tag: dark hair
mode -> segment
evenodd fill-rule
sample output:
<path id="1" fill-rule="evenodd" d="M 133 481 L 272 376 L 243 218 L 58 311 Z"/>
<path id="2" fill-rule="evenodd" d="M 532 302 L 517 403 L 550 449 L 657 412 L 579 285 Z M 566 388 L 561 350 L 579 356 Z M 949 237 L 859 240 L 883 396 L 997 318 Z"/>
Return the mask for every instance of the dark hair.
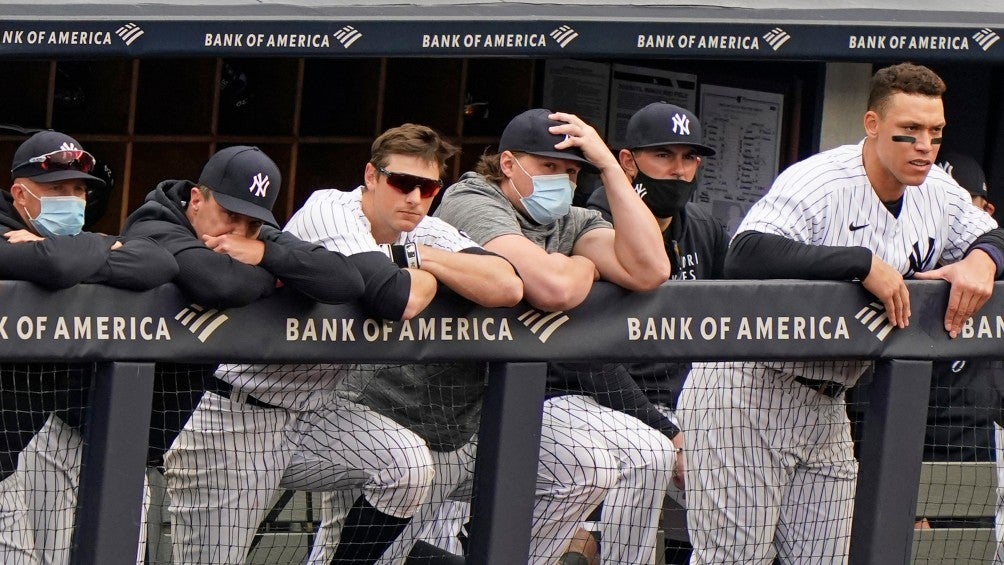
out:
<path id="1" fill-rule="evenodd" d="M 908 63 L 903 63 L 879 69 L 872 77 L 867 109 L 884 114 L 889 98 L 896 93 L 917 94 L 932 97 L 941 97 L 947 89 L 943 80 L 934 72 L 927 67 Z"/>
<path id="2" fill-rule="evenodd" d="M 446 161 L 459 152 L 459 148 L 442 138 L 434 129 L 418 124 L 407 123 L 400 126 L 389 129 L 376 138 L 371 147 L 371 155 L 370 162 L 379 167 L 386 167 L 390 155 L 403 155 L 414 156 L 427 161 L 436 162 L 439 166 L 441 176 L 445 173 Z"/>

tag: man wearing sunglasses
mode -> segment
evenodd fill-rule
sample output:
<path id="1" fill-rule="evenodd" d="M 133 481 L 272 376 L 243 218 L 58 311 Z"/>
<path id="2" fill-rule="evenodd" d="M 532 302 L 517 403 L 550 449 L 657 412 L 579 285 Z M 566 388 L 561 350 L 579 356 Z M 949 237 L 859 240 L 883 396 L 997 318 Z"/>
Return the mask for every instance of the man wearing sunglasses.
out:
<path id="1" fill-rule="evenodd" d="M 151 429 L 151 465 L 163 462 L 170 494 L 174 563 L 242 563 L 251 539 L 226 538 L 226 521 L 257 525 L 265 511 L 255 512 L 269 501 L 267 487 L 256 488 L 259 480 L 264 481 L 266 465 L 249 455 L 266 454 L 277 459 L 289 454 L 279 446 L 273 450 L 261 446 L 287 434 L 292 438 L 297 422 L 295 408 L 326 382 L 322 374 L 306 378 L 257 382 L 245 366 L 157 364 L 164 405 L 155 407 L 154 417 L 163 419 Z M 209 159 L 196 182 L 169 179 L 158 184 L 126 221 L 125 233 L 149 236 L 174 255 L 181 270 L 173 282 L 202 310 L 242 307 L 282 288 L 324 303 L 343 303 L 359 298 L 364 284 L 358 272 L 345 256 L 279 231 L 272 209 L 280 192 L 282 177 L 276 164 L 256 146 L 234 146 L 220 150 Z M 248 478 L 241 491 L 228 498 L 229 490 L 211 488 L 229 474 Z"/>
<path id="2" fill-rule="evenodd" d="M 447 191 L 436 215 L 467 233 L 487 249 L 510 259 L 524 279 L 526 300 L 543 311 L 567 310 L 581 304 L 598 278 L 638 291 L 652 290 L 670 277 L 670 261 L 662 249 L 662 233 L 655 218 L 629 183 L 617 161 L 594 129 L 574 115 L 533 108 L 513 118 L 502 133 L 497 154 L 483 156 L 475 169 Z M 562 556 L 583 519 L 603 500 L 602 548 L 604 563 L 650 563 L 653 558 L 657 521 L 678 451 L 667 437 L 637 419 L 599 404 L 587 389 L 588 370 L 560 371 L 550 368 L 533 517 L 530 563 L 544 565 L 579 556 Z M 585 167 L 599 172 L 617 231 L 598 212 L 570 205 L 578 174 Z"/>
<path id="3" fill-rule="evenodd" d="M 514 306 L 522 297 L 522 284 L 509 261 L 488 252 L 448 224 L 427 214 L 442 185 L 441 176 L 457 149 L 425 125 L 407 124 L 386 131 L 372 143 L 370 159 L 364 169 L 364 184 L 353 191 L 323 190 L 314 192 L 285 228 L 302 238 L 351 255 L 366 267 L 359 268 L 368 282 L 364 305 L 387 320 L 409 320 L 421 312 L 435 296 L 440 285 L 484 307 Z M 321 426 L 330 432 L 322 444 L 343 456 L 345 469 L 363 471 L 367 479 L 346 484 L 335 494 L 325 495 L 326 510 L 331 510 L 336 498 L 344 499 L 344 520 L 339 537 L 337 519 L 325 519 L 310 562 L 374 564 L 428 497 L 435 477 L 443 478 L 445 454 L 466 446 L 476 430 L 484 380 L 482 370 L 474 363 L 453 365 L 361 366 L 349 373 Z M 304 457 L 289 469 L 284 483 L 319 490 L 306 474 L 314 465 L 316 448 L 303 450 Z M 353 454 L 338 447 L 353 437 L 358 448 Z M 429 545 L 411 552 L 427 551 L 426 555 L 449 557 Z M 443 406 L 444 397 L 466 400 Z M 388 483 L 388 477 L 398 478 L 398 487 Z M 444 443 L 438 431 L 453 437 Z"/>
<path id="4" fill-rule="evenodd" d="M 0 280 L 25 280 L 53 290 L 67 288 L 80 283 L 97 283 L 134 290 L 146 290 L 170 281 L 179 270 L 172 256 L 147 238 L 120 238 L 82 231 L 88 187 L 104 182 L 91 175 L 95 160 L 75 139 L 53 130 L 36 133 L 16 149 L 11 168 L 12 185 L 0 197 Z M 44 460 L 67 460 L 74 474 L 79 471 L 82 426 L 94 364 L 52 363 L 1 363 L 0 368 L 0 482 L 0 563 L 66 562 L 55 551 L 68 551 L 75 507 L 75 483 L 49 481 L 56 476 L 42 472 L 28 472 L 22 467 Z M 25 451 L 27 442 L 43 427 L 60 429 L 57 441 L 33 441 L 34 450 Z M 56 513 L 43 501 L 52 499 L 73 501 Z M 50 520 L 63 527 L 49 528 Z"/>

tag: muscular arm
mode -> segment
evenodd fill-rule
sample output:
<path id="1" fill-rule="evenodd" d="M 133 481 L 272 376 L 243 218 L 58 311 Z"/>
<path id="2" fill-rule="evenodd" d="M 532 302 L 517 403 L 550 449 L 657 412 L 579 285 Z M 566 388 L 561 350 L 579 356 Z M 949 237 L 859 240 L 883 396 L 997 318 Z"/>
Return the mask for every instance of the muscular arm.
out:
<path id="1" fill-rule="evenodd" d="M 504 257 L 513 265 L 523 281 L 524 297 L 528 303 L 541 310 L 550 311 L 566 310 L 577 306 L 586 298 L 597 275 L 595 265 L 588 259 L 578 255 L 568 256 L 557 253 L 549 253 L 521 235 L 509 234 L 495 238 L 485 244 L 485 249 Z"/>
<path id="2" fill-rule="evenodd" d="M 421 269 L 433 275 L 438 281 L 471 301 L 486 307 L 507 307 L 515 305 L 521 300 L 523 293 L 523 284 L 508 261 L 497 255 L 469 250 L 458 252 L 451 252 L 428 246 L 420 246 Z"/>
<path id="3" fill-rule="evenodd" d="M 568 138 L 555 146 L 558 150 L 576 146 L 582 150 L 585 157 L 599 170 L 602 183 L 605 187 L 615 230 L 593 230 L 584 235 L 575 245 L 574 253 L 588 258 L 595 264 L 601 278 L 632 290 L 640 291 L 655 289 L 669 278 L 671 267 L 668 257 L 663 253 L 652 252 L 663 247 L 662 233 L 655 218 L 634 190 L 613 154 L 594 129 L 573 115 L 558 113 L 553 116 L 569 123 L 551 128 L 552 133 L 566 134 Z"/>

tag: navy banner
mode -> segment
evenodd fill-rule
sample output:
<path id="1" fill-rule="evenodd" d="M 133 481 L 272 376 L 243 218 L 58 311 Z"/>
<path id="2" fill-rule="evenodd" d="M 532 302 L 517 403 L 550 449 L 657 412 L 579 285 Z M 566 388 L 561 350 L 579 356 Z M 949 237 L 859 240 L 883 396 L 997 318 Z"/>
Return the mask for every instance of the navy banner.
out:
<path id="1" fill-rule="evenodd" d="M 152 20 L 148 19 L 64 20 L 53 18 L 5 19 L 0 14 L 0 55 L 31 57 L 266 56 L 301 57 L 434 56 L 476 57 L 480 56 L 573 57 L 656 57 L 842 60 L 1004 61 L 1004 49 L 1000 41 L 1004 26 L 999 22 L 967 26 L 923 27 L 883 24 L 863 25 L 859 23 L 750 23 L 641 21 L 546 19 L 509 21 L 497 18 L 427 20 L 389 19 L 345 19 L 258 18 L 249 20 L 198 18 Z"/>
<path id="2" fill-rule="evenodd" d="M 292 293 L 281 293 L 247 307 L 218 311 L 187 302 L 175 287 L 169 285 L 141 294 L 88 284 L 51 294 L 29 283 L 0 282 L 0 358 L 8 360 L 81 359 L 204 361 L 393 361 L 467 359 L 520 361 L 563 360 L 891 358 L 914 359 L 935 358 L 1000 357 L 1004 351 L 1004 283 L 998 283 L 995 296 L 955 340 L 950 340 L 943 328 L 948 285 L 938 282 L 909 282 L 913 317 L 907 330 L 893 329 L 888 323 L 881 305 L 859 286 L 851 283 L 701 281 L 668 283 L 654 292 L 637 294 L 600 282 L 583 305 L 567 312 L 543 312 L 525 305 L 504 309 L 477 308 L 456 295 L 444 293 L 418 318 L 402 322 L 369 318 L 356 304 L 335 306 L 317 304 Z"/>

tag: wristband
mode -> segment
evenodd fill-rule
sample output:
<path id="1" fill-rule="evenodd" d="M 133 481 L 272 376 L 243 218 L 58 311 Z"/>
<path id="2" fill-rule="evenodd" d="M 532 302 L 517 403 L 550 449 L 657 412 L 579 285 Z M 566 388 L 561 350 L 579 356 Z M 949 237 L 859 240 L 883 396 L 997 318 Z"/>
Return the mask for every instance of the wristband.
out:
<path id="1" fill-rule="evenodd" d="M 1004 269 L 1004 253 L 997 247 L 988 243 L 980 243 L 972 247 L 972 249 L 978 249 L 986 253 L 996 265 L 995 279 L 1001 278 L 1002 272 Z"/>
<path id="2" fill-rule="evenodd" d="M 402 245 L 394 244 L 379 244 L 380 250 L 400 268 L 408 268 L 419 269 L 421 265 L 420 255 L 416 244 L 411 241 Z"/>

